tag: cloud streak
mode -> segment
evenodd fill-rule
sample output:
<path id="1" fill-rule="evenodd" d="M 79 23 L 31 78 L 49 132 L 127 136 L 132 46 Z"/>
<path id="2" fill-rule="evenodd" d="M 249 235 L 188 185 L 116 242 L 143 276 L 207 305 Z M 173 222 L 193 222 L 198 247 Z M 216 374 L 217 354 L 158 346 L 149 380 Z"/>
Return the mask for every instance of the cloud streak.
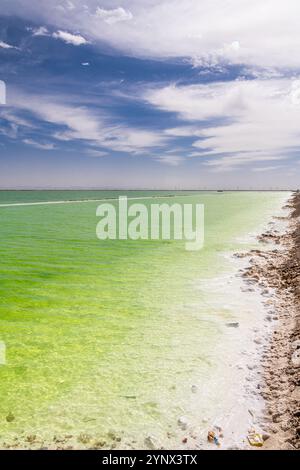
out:
<path id="1" fill-rule="evenodd" d="M 0 41 L 0 48 L 5 49 L 17 49 L 16 47 L 9 44 L 3 41 Z"/>
<path id="2" fill-rule="evenodd" d="M 51 143 L 46 143 L 38 142 L 32 139 L 24 139 L 23 142 L 27 145 L 29 145 L 41 150 L 53 150 L 55 149 L 55 145 Z"/>
<path id="3" fill-rule="evenodd" d="M 215 157 L 212 161 L 207 162 L 207 166 L 233 167 L 257 161 L 284 159 L 297 149 L 300 149 L 300 134 L 299 130 L 300 114 L 300 80 L 281 79 L 283 80 L 239 80 L 231 82 L 215 83 L 204 85 L 180 86 L 172 85 L 161 88 L 150 89 L 143 95 L 147 102 L 162 110 L 176 113 L 179 119 L 190 124 L 172 128 L 166 131 L 167 135 L 188 136 L 194 139 L 193 144 L 195 152 L 192 156 Z"/>
<path id="4" fill-rule="evenodd" d="M 8 121 L 12 122 L 16 125 L 15 121 L 17 112 L 28 112 L 37 119 L 41 120 L 43 124 L 50 123 L 57 127 L 50 136 L 55 140 L 63 142 L 80 142 L 86 146 L 87 153 L 92 156 L 102 156 L 103 148 L 118 152 L 125 152 L 135 154 L 146 152 L 153 148 L 164 146 L 168 139 L 161 131 L 152 131 L 113 123 L 110 116 L 104 113 L 90 109 L 89 105 L 75 104 L 70 102 L 70 97 L 60 96 L 57 95 L 53 96 L 29 95 L 17 90 L 14 90 L 10 104 L 12 108 L 11 112 L 6 114 Z M 32 140 L 27 139 L 25 143 L 37 146 Z M 18 124 L 22 128 L 22 122 Z"/>

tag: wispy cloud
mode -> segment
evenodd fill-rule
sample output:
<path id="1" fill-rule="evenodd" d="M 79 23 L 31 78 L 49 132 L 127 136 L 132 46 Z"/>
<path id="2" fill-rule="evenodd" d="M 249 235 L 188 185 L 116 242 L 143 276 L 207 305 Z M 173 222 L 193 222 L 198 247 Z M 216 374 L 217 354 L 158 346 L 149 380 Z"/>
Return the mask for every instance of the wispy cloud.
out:
<path id="1" fill-rule="evenodd" d="M 274 171 L 279 169 L 286 168 L 286 166 L 284 165 L 275 165 L 271 166 L 267 166 L 259 167 L 252 168 L 252 171 L 255 172 L 265 172 Z"/>
<path id="2" fill-rule="evenodd" d="M 192 156 L 216 157 L 208 162 L 208 166 L 232 167 L 251 162 L 275 159 L 283 159 L 296 149 L 300 149 L 300 135 L 299 131 L 300 113 L 300 80 L 281 79 L 283 80 L 240 80 L 232 82 L 214 83 L 205 85 L 179 86 L 172 85 L 166 87 L 149 90 L 145 93 L 145 99 L 153 105 L 165 111 L 176 113 L 179 119 L 191 122 L 191 125 L 185 125 L 170 129 L 167 134 L 175 136 L 189 136 L 195 139 L 193 145 L 195 152 Z"/>
<path id="3" fill-rule="evenodd" d="M 5 49 L 16 49 L 18 48 L 14 46 L 7 43 L 3 41 L 0 41 L 0 48 Z"/>
<path id="4" fill-rule="evenodd" d="M 33 36 L 39 37 L 40 36 L 50 36 L 50 33 L 48 29 L 44 26 L 39 26 L 41 27 L 33 28 L 27 28 L 31 31 L 32 31 Z"/>
<path id="5" fill-rule="evenodd" d="M 100 152 L 105 148 L 116 152 L 141 153 L 149 151 L 149 149 L 163 146 L 167 142 L 168 138 L 161 131 L 154 131 L 131 127 L 125 124 L 115 124 L 113 119 L 106 113 L 93 110 L 87 105 L 78 104 L 70 102 L 70 97 L 56 95 L 52 96 L 30 95 L 14 90 L 13 97 L 11 103 L 15 110 L 30 112 L 37 118 L 43 122 L 55 125 L 58 128 L 52 132 L 51 136 L 57 140 L 68 142 L 81 142 L 86 144 L 87 150 L 91 144 L 94 148 L 88 151 L 89 155 L 100 156 Z"/>
<path id="6" fill-rule="evenodd" d="M 237 155 L 230 155 L 219 157 L 215 159 L 204 162 L 204 165 L 213 169 L 214 172 L 218 172 L 231 171 L 234 169 L 247 165 L 251 165 L 256 164 L 261 162 L 282 160 L 285 157 L 279 156 L 272 156 L 264 154 L 256 153 L 255 152 L 243 156 Z"/>
<path id="7" fill-rule="evenodd" d="M 23 142 L 27 145 L 29 145 L 41 150 L 51 150 L 55 149 L 55 145 L 51 143 L 48 143 L 38 142 L 32 139 L 24 139 Z"/>
<path id="8" fill-rule="evenodd" d="M 155 160 L 159 161 L 161 163 L 171 166 L 177 166 L 184 162 L 184 158 L 180 156 L 174 155 L 170 155 L 164 154 L 166 155 L 163 155 L 155 157 Z"/>
<path id="9" fill-rule="evenodd" d="M 108 152 L 103 151 L 91 148 L 89 148 L 85 150 L 85 154 L 92 157 L 104 157 L 109 155 Z"/>

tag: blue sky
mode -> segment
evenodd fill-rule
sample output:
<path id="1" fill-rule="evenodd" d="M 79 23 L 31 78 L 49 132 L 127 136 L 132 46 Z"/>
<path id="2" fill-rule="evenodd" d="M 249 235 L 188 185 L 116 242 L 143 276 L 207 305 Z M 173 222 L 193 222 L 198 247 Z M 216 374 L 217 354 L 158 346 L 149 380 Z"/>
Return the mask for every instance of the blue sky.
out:
<path id="1" fill-rule="evenodd" d="M 1 0 L 0 21 L 0 78 L 6 85 L 6 104 L 0 104 L 0 188 L 74 187 L 125 188 L 283 188 L 299 186 L 300 127 L 300 34 L 297 22 L 300 11 L 299 2 L 292 0 L 282 1 L 160 0 L 102 1 L 55 0 L 51 2 L 32 0 Z"/>

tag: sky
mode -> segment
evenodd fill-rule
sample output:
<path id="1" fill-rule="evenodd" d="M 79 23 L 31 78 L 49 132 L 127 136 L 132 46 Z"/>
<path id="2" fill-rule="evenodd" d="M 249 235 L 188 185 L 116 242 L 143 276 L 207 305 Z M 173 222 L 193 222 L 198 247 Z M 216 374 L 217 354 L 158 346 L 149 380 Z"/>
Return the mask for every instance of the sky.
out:
<path id="1" fill-rule="evenodd" d="M 0 189 L 25 188 L 218 189 L 295 189 L 300 187 L 300 0 L 137 0 L 0 0 Z"/>

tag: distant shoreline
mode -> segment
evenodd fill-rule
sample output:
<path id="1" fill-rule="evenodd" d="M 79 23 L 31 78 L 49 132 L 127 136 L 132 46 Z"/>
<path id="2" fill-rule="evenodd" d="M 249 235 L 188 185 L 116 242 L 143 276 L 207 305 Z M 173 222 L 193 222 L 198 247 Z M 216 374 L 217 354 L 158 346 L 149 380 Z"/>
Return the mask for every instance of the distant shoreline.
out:
<path id="1" fill-rule="evenodd" d="M 231 188 L 223 189 L 219 188 L 193 189 L 173 189 L 155 188 L 157 189 L 149 188 L 96 188 L 55 188 L 48 188 L 0 188 L 0 192 L 19 192 L 52 191 L 86 191 L 84 192 L 93 191 L 125 191 L 129 192 L 144 191 L 155 192 L 159 191 L 166 192 L 219 192 L 280 192 L 286 192 L 297 191 L 297 189 L 291 188 L 281 188 L 259 189 L 252 189 L 248 188 L 242 189 Z"/>

